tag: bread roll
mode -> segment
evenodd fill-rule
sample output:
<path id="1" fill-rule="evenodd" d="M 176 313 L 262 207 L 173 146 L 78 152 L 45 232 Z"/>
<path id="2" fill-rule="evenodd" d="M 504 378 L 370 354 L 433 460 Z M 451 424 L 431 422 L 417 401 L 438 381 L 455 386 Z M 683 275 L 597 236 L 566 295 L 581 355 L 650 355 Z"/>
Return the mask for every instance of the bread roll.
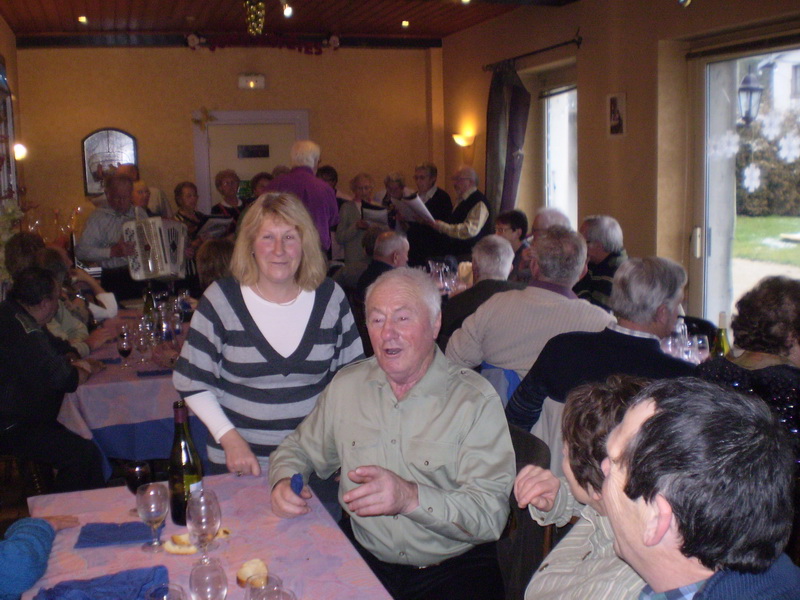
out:
<path id="1" fill-rule="evenodd" d="M 264 561 L 258 558 L 257 558 L 246 561 L 236 573 L 238 586 L 244 587 L 246 586 L 248 578 L 252 576 L 261 576 L 266 580 L 268 576 L 268 568 Z"/>

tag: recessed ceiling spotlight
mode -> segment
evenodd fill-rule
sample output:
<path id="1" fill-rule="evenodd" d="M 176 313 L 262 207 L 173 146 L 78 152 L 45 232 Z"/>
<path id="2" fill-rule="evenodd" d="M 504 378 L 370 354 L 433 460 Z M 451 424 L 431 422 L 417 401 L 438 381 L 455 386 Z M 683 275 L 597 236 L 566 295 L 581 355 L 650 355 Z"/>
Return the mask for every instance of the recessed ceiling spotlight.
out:
<path id="1" fill-rule="evenodd" d="M 290 18 L 293 14 L 293 9 L 288 3 L 284 5 L 283 12 L 285 18 Z"/>
<path id="2" fill-rule="evenodd" d="M 88 19 L 87 17 L 82 15 L 77 18 L 78 22 L 85 25 L 86 24 L 88 24 Z"/>
<path id="3" fill-rule="evenodd" d="M 401 24 L 402 27 L 404 28 L 408 28 L 410 24 L 409 21 L 405 20 L 403 20 Z"/>

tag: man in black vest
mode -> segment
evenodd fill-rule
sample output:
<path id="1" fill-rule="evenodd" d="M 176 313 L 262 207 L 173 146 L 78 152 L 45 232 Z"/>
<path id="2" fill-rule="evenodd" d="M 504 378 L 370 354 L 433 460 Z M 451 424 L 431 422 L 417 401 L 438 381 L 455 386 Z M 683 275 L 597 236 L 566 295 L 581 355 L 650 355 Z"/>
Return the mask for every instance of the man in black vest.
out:
<path id="1" fill-rule="evenodd" d="M 478 177 L 476 172 L 472 167 L 462 166 L 453 177 L 453 182 L 458 202 L 447 222 L 437 220 L 432 225 L 435 229 L 449 238 L 449 244 L 448 253 L 456 256 L 462 260 L 469 260 L 472 248 L 477 241 L 492 232 L 489 219 L 490 214 L 488 201 L 485 195 L 477 189 L 478 183 Z"/>

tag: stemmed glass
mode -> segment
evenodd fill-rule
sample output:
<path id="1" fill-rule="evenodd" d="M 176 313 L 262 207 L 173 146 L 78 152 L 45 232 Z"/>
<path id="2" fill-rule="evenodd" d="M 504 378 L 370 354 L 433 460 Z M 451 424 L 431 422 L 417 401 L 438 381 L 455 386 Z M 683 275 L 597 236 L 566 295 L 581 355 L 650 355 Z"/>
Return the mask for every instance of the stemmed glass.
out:
<path id="1" fill-rule="evenodd" d="M 294 598 L 294 594 L 284 588 L 282 580 L 278 577 L 270 573 L 267 577 L 260 575 L 254 575 L 248 578 L 246 585 L 245 600 L 274 600 Z"/>
<path id="2" fill-rule="evenodd" d="M 149 463 L 145 461 L 129 461 L 125 463 L 123 468 L 126 485 L 130 492 L 135 496 L 139 487 L 152 482 L 152 473 Z M 138 515 L 138 509 L 134 508 L 130 510 L 130 514 L 134 515 Z"/>
<path id="3" fill-rule="evenodd" d="M 190 576 L 189 588 L 192 600 L 225 600 L 227 593 L 227 579 L 224 571 L 219 561 L 213 558 L 211 559 L 201 560 L 194 564 Z"/>
<path id="4" fill-rule="evenodd" d="M 148 590 L 146 597 L 147 600 L 186 600 L 186 596 L 183 588 L 179 585 L 171 583 L 167 583 L 158 585 Z"/>
<path id="5" fill-rule="evenodd" d="M 169 493 L 167 487 L 160 483 L 151 483 L 140 486 L 137 490 L 136 497 L 137 510 L 142 521 L 152 528 L 153 541 L 143 544 L 142 550 L 149 553 L 163 552 L 163 546 L 160 540 L 160 532 L 159 528 L 163 522 L 167 514 L 169 506 Z"/>
<path id="6" fill-rule="evenodd" d="M 150 335 L 146 328 L 141 328 L 139 332 L 135 335 L 136 350 L 139 352 L 140 356 L 139 362 L 143 364 L 146 362 L 146 353 L 150 346 Z"/>
<path id="7" fill-rule="evenodd" d="M 703 362 L 708 359 L 710 352 L 709 341 L 707 336 L 703 334 L 692 335 L 693 355 L 694 353 L 695 360 L 698 364 Z"/>
<path id="8" fill-rule="evenodd" d="M 208 489 L 202 489 L 191 492 L 186 509 L 186 522 L 192 542 L 201 547 L 202 557 L 200 562 L 209 562 L 208 554 L 209 546 L 216 536 L 221 526 L 221 509 L 217 498 L 214 492 Z"/>
<path id="9" fill-rule="evenodd" d="M 128 362 L 128 358 L 132 351 L 133 346 L 131 341 L 130 336 L 127 332 L 121 332 L 117 339 L 117 350 L 123 361 L 121 365 L 123 369 L 129 369 L 130 365 Z"/>

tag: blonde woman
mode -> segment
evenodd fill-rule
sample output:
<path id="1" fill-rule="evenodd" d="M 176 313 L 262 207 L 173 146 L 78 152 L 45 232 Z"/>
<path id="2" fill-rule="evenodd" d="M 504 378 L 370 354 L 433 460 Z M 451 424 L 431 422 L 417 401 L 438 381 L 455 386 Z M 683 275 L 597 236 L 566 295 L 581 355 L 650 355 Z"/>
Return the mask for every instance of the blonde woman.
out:
<path id="1" fill-rule="evenodd" d="M 190 332 L 175 368 L 174 385 L 211 434 L 207 449 L 213 472 L 259 475 L 269 455 L 314 407 L 317 397 L 340 368 L 363 356 L 362 345 L 350 308 L 342 289 L 325 275 L 326 265 L 315 226 L 303 204 L 292 194 L 268 193 L 258 199 L 245 214 L 235 244 L 231 266 L 232 276 L 209 285 L 191 322 Z"/>

